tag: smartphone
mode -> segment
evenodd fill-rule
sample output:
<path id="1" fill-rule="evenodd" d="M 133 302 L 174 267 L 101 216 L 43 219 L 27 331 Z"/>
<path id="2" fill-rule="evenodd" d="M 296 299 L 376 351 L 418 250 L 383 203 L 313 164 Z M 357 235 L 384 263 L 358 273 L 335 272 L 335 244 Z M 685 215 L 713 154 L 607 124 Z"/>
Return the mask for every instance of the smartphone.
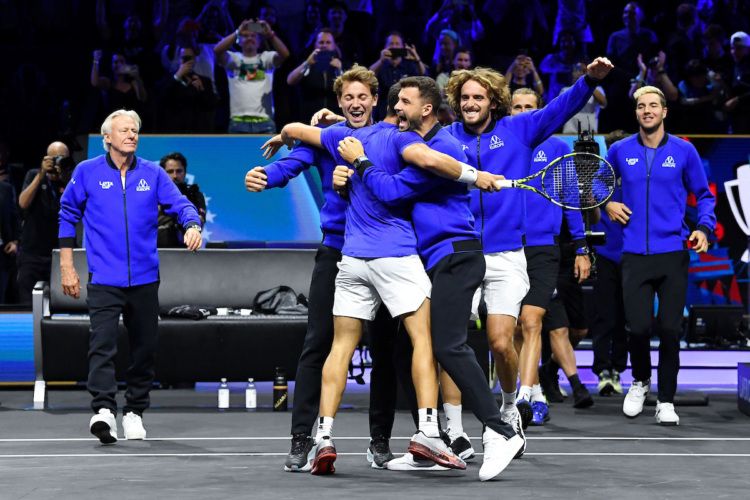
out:
<path id="1" fill-rule="evenodd" d="M 253 22 L 252 23 L 248 23 L 246 26 L 249 31 L 255 33 L 262 33 L 264 30 L 263 26 L 261 23 Z"/>
<path id="2" fill-rule="evenodd" d="M 401 57 L 405 57 L 407 54 L 407 49 L 403 48 L 391 48 L 387 50 L 389 50 L 391 54 L 391 57 L 396 58 Z"/>
<path id="3" fill-rule="evenodd" d="M 315 66 L 319 67 L 323 69 L 327 68 L 330 64 L 331 60 L 336 57 L 336 53 L 333 51 L 320 51 L 315 57 Z"/>

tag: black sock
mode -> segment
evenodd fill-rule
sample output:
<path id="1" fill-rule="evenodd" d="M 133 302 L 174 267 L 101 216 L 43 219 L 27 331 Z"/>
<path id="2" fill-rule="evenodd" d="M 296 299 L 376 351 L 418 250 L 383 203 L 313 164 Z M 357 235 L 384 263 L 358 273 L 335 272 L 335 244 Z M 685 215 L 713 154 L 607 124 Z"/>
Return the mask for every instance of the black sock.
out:
<path id="1" fill-rule="evenodd" d="M 575 390 L 579 387 L 582 387 L 582 384 L 577 373 L 576 374 L 569 376 L 568 379 L 572 388 Z"/>
<path id="2" fill-rule="evenodd" d="M 559 371 L 560 367 L 560 366 L 554 359 L 550 358 L 545 364 L 545 367 L 549 374 L 550 373 L 555 374 Z"/>

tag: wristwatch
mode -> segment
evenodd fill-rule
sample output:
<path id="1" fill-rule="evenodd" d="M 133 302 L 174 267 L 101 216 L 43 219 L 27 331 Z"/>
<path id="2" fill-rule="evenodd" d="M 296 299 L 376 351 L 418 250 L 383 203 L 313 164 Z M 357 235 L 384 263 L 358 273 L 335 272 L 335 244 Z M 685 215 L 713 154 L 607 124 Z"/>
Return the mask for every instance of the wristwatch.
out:
<path id="1" fill-rule="evenodd" d="M 202 233 L 202 227 L 198 224 L 193 223 L 187 227 L 186 226 L 186 231 L 190 229 L 195 229 L 200 233 Z"/>
<path id="2" fill-rule="evenodd" d="M 588 256 L 590 253 L 588 246 L 584 245 L 584 246 L 577 248 L 575 252 L 576 256 Z"/>
<path id="3" fill-rule="evenodd" d="M 354 160 L 352 164 L 357 171 L 361 166 L 363 166 L 363 163 L 369 160 L 367 156 L 365 155 L 361 155 Z"/>

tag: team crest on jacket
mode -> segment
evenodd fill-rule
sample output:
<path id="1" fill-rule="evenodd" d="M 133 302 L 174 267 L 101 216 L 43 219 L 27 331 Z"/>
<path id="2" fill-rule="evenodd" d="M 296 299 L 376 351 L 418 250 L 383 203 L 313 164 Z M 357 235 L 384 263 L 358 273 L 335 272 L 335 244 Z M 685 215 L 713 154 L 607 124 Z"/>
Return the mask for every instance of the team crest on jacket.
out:
<path id="1" fill-rule="evenodd" d="M 470 149 L 469 148 L 466 144 L 461 144 L 462 148 L 462 151 L 466 151 Z"/>
<path id="2" fill-rule="evenodd" d="M 535 157 L 533 161 L 536 162 L 547 162 L 547 157 L 543 150 L 539 150 Z"/>
<path id="3" fill-rule="evenodd" d="M 490 147 L 489 145 L 490 150 L 492 150 L 504 146 L 504 142 L 498 136 L 494 135 L 492 135 L 490 139 Z"/>
<path id="4" fill-rule="evenodd" d="M 150 190 L 150 187 L 148 183 L 143 179 L 144 178 L 140 179 L 136 188 L 136 191 L 141 192 Z"/>
<path id="5" fill-rule="evenodd" d="M 666 158 L 666 160 L 662 163 L 662 167 L 676 168 L 676 164 L 675 161 L 671 155 Z"/>
<path id="6" fill-rule="evenodd" d="M 636 164 L 639 160 L 639 158 L 635 157 L 637 158 L 626 158 L 626 161 L 629 166 L 632 166 Z"/>
<path id="7" fill-rule="evenodd" d="M 99 183 L 102 189 L 106 190 L 111 188 L 113 186 L 113 182 L 109 181 L 100 181 Z"/>

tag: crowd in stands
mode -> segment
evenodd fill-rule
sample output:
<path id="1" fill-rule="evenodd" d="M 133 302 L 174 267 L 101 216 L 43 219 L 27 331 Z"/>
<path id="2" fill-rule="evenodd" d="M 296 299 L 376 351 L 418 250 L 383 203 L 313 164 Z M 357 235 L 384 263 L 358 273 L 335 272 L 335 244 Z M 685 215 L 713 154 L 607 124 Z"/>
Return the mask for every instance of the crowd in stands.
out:
<path id="1" fill-rule="evenodd" d="M 677 133 L 750 134 L 750 1 L 707 0 L 644 2 L 573 0 L 207 0 L 184 0 L 65 2 L 42 0 L 35 2 L 0 2 L 0 44 L 5 58 L 0 83 L 0 212 L 0 287 L 16 272 L 14 260 L 30 213 L 17 198 L 33 179 L 27 177 L 50 169 L 41 158 L 61 156 L 44 152 L 49 144 L 59 140 L 75 156 L 84 148 L 77 137 L 93 131 L 113 109 L 134 109 L 145 119 L 143 133 L 274 133 L 290 121 L 306 121 L 320 107 L 338 110 L 332 81 L 355 63 L 368 67 L 378 75 L 382 93 L 404 76 L 429 75 L 443 87 L 452 70 L 483 66 L 505 71 L 510 88 L 530 87 L 550 101 L 573 82 L 594 55 L 606 55 L 616 66 L 581 114 L 569 122 L 561 132 L 576 133 L 579 125 L 601 133 L 636 129 L 631 96 L 642 85 L 658 86 L 668 98 L 670 130 Z M 443 106 L 439 117 L 443 124 L 456 120 L 451 108 Z M 381 95 L 375 118 L 383 118 L 387 99 Z"/>

